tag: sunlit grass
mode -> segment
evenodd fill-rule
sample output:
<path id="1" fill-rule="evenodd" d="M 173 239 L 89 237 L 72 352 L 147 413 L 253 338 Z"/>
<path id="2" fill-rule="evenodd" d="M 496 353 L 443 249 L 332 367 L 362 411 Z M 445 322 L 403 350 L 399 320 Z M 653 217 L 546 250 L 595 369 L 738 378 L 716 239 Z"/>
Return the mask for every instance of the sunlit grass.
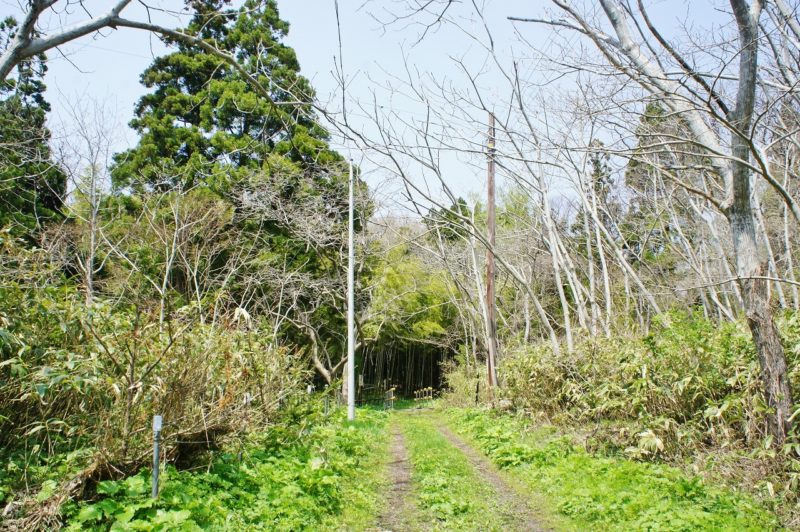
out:
<path id="1" fill-rule="evenodd" d="M 539 494 L 554 512 L 565 518 L 565 528 L 575 530 L 668 530 L 672 531 L 717 530 L 773 530 L 777 528 L 777 519 L 745 495 L 705 485 L 700 478 L 690 478 L 674 468 L 622 459 L 592 456 L 566 439 L 548 435 L 547 431 L 527 432 L 524 424 L 511 417 L 472 410 L 449 410 L 445 415 L 453 427 L 466 437 L 495 463 L 521 482 L 533 493 Z"/>
<path id="2" fill-rule="evenodd" d="M 419 512 L 417 528 L 421 530 L 509 530 L 509 524 L 504 522 L 504 517 L 494 503 L 496 497 L 493 489 L 480 478 L 468 459 L 439 433 L 429 417 L 405 413 L 397 413 L 397 420 L 402 429 L 413 467 L 412 478 L 414 485 L 414 496 Z"/>

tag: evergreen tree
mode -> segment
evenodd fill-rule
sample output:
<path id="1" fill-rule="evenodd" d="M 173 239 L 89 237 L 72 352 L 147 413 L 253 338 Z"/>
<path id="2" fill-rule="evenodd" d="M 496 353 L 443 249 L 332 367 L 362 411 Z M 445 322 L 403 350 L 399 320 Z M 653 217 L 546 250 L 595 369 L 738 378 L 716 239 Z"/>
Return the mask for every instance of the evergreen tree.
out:
<path id="1" fill-rule="evenodd" d="M 428 229 L 430 238 L 437 240 L 439 233 L 443 239 L 450 242 L 455 242 L 462 238 L 466 238 L 469 232 L 463 218 L 470 218 L 471 212 L 466 202 L 463 198 L 459 197 L 453 205 L 449 208 L 431 209 L 423 218 L 423 222 Z"/>
<path id="2" fill-rule="evenodd" d="M 269 99 L 256 92 L 240 72 L 218 57 L 181 42 L 173 42 L 176 52 L 157 58 L 140 78 L 151 91 L 139 100 L 131 126 L 141 135 L 137 146 L 116 156 L 111 180 L 118 191 L 127 188 L 138 196 L 159 198 L 181 193 L 189 211 L 202 211 L 214 196 L 227 204 L 234 215 L 224 221 L 232 230 L 219 232 L 213 268 L 222 272 L 226 263 L 242 259 L 237 250 L 255 249 L 224 285 L 231 301 L 257 316 L 267 310 L 289 316 L 278 333 L 289 343 L 320 346 L 334 361 L 342 346 L 343 302 L 336 299 L 342 278 L 348 202 L 347 170 L 342 157 L 330 148 L 328 133 L 317 123 L 312 106 L 315 91 L 302 75 L 294 50 L 282 43 L 290 26 L 279 17 L 275 0 L 246 0 L 240 8 L 232 8 L 227 0 L 196 0 L 187 3 L 195 15 L 184 32 L 195 35 L 232 55 L 254 77 L 272 92 Z M 169 274 L 169 288 L 181 295 L 181 302 L 192 300 L 190 292 L 211 293 L 219 288 L 177 264 Z M 305 282 L 293 288 L 292 298 L 285 297 L 286 286 L 264 281 L 255 293 L 247 291 L 248 279 L 269 277 L 271 271 L 291 271 Z M 237 234 L 235 243 L 225 239 L 228 232 Z M 198 242 L 212 237 L 195 233 Z M 324 244 L 314 241 L 324 233 Z"/>
<path id="3" fill-rule="evenodd" d="M 279 18 L 275 0 L 247 0 L 240 9 L 230 9 L 228 0 L 196 0 L 189 3 L 195 14 L 185 32 L 199 36 L 236 57 L 261 84 L 272 89 L 272 101 L 257 95 L 239 73 L 217 57 L 184 43 L 174 43 L 178 51 L 156 59 L 141 77 L 142 83 L 154 91 L 140 98 L 135 110 L 136 117 L 130 125 L 142 135 L 138 146 L 117 156 L 112 176 L 116 186 L 150 187 L 160 189 L 203 184 L 223 194 L 236 184 L 256 172 L 270 173 L 284 169 L 286 165 L 305 170 L 319 168 L 341 159 L 327 144 L 328 134 L 314 119 L 310 103 L 315 95 L 310 83 L 299 74 L 299 65 L 294 51 L 281 42 L 290 26 Z"/>
<path id="4" fill-rule="evenodd" d="M 2 135 L 0 142 L 0 227 L 10 227 L 14 233 L 20 236 L 29 236 L 46 221 L 58 217 L 66 190 L 66 177 L 61 168 L 53 162 L 49 146 L 50 132 L 46 126 L 46 113 L 51 109 L 44 97 L 45 86 L 42 80 L 46 70 L 44 55 L 19 64 L 16 78 L 0 84 L 0 131 Z M 9 17 L 0 23 L 0 41 L 5 46 L 15 30 L 16 22 Z"/>

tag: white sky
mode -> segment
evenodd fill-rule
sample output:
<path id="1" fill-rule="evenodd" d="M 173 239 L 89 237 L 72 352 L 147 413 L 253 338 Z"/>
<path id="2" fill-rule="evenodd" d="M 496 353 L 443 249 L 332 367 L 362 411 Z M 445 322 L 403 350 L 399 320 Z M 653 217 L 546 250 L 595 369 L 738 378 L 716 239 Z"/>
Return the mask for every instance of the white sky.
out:
<path id="1" fill-rule="evenodd" d="M 418 44 L 421 27 L 405 24 L 384 27 L 374 17 L 389 19 L 386 9 L 400 9 L 402 2 L 395 0 L 338 0 L 342 29 L 342 52 L 349 99 L 371 104 L 374 97 L 379 105 L 409 118 L 420 118 L 425 110 L 409 98 L 380 89 L 397 76 L 405 76 L 405 64 L 413 65 L 415 78 L 430 73 L 429 87 L 433 79 L 462 87 L 467 83 L 456 62 L 461 60 L 474 70 L 481 70 L 487 56 L 479 43 L 486 41 L 483 25 L 474 15 L 471 1 L 459 2 L 450 13 L 458 19 L 460 28 L 448 24 L 430 33 Z M 85 98 L 103 101 L 108 112 L 107 120 L 117 124 L 119 151 L 135 143 L 136 135 L 126 125 L 133 115 L 134 104 L 144 92 L 138 78 L 155 56 L 167 51 L 157 38 L 137 30 L 122 29 L 118 31 L 106 31 L 103 36 L 86 37 L 49 54 L 48 90 L 47 97 L 53 107 L 53 130 L 69 130 L 69 105 L 76 99 Z M 296 50 L 303 74 L 311 80 L 321 100 L 338 109 L 341 101 L 334 75 L 334 57 L 339 54 L 334 0 L 278 0 L 280 14 L 292 26 L 286 43 Z M 501 55 L 517 57 L 520 36 L 506 16 L 544 16 L 550 3 L 545 0 L 474 0 L 487 14 L 487 21 Z M 669 28 L 687 19 L 702 21 L 716 17 L 712 4 L 725 7 L 725 1 L 651 0 L 652 16 L 661 27 Z M 442 164 L 448 185 L 459 195 L 481 192 L 486 184 L 481 158 L 451 155 L 444 156 Z M 383 189 L 383 197 L 398 198 L 398 182 L 387 184 L 384 176 L 366 161 L 361 163 L 372 188 Z M 517 24 L 521 37 L 547 47 L 548 30 L 538 25 Z M 480 81 L 487 94 L 500 96 L 504 84 L 492 68 L 486 67 Z M 155 14 L 160 23 L 179 28 L 188 20 L 175 14 Z M 19 0 L 0 0 L 0 16 L 19 13 Z M 152 0 L 149 4 L 178 11 L 184 6 L 182 0 Z M 78 10 L 74 13 L 51 18 L 50 23 L 55 26 L 84 17 Z M 86 0 L 89 11 L 100 12 L 107 4 L 107 0 Z M 142 8 L 135 4 L 124 13 L 130 18 L 142 18 Z M 352 101 L 349 107 L 353 123 L 359 123 L 359 114 Z M 455 119 L 452 127 L 476 127 Z M 480 135 L 483 130 L 463 131 L 465 137 Z M 361 161 L 360 153 L 351 153 L 354 160 Z M 434 195 L 439 184 L 430 182 Z M 336 146 L 345 154 L 348 146 Z"/>

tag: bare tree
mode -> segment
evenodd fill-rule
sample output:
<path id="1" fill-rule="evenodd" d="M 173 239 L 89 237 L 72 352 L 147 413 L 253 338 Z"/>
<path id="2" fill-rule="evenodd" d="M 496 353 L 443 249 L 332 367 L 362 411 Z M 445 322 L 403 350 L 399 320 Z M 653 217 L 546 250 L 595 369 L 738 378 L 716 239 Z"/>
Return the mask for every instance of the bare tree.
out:
<path id="1" fill-rule="evenodd" d="M 91 305 L 97 290 L 95 278 L 102 269 L 108 255 L 102 252 L 101 231 L 114 220 L 102 218 L 102 202 L 110 187 L 110 176 L 106 175 L 110 164 L 118 125 L 105 104 L 82 96 L 76 99 L 67 110 L 70 127 L 59 133 L 56 151 L 60 165 L 67 172 L 70 183 L 70 197 L 65 198 L 67 217 L 66 221 L 50 231 L 46 240 L 52 251 L 57 251 L 52 246 L 57 246 L 62 250 L 60 254 L 74 254 L 75 258 L 66 256 L 63 259 L 74 265 L 82 278 L 87 305 Z"/>
<path id="2" fill-rule="evenodd" d="M 152 22 L 152 8 L 140 2 L 145 9 L 146 15 L 143 20 L 127 18 L 122 13 L 131 7 L 132 0 L 116 0 L 107 11 L 99 15 L 92 16 L 82 0 L 29 0 L 22 21 L 16 29 L 6 48 L 0 55 L 0 82 L 5 81 L 16 65 L 38 55 L 85 36 L 95 34 L 105 29 L 116 30 L 120 28 L 136 29 L 149 32 L 172 41 L 181 42 L 194 46 L 226 62 L 242 76 L 260 96 L 272 101 L 271 92 L 242 64 L 233 56 L 213 43 L 187 33 Z M 63 26 L 49 32 L 41 29 L 41 18 L 50 10 L 58 13 L 73 9 L 75 4 L 80 4 L 82 12 L 87 13 L 87 18 L 69 26 Z M 292 87 L 283 87 L 287 93 L 292 94 Z M 292 101 L 284 105 L 295 105 Z"/>
<path id="3" fill-rule="evenodd" d="M 706 81 L 706 77 L 726 77 L 724 62 L 720 71 L 707 73 L 696 70 L 651 24 L 642 3 L 638 4 L 640 18 L 651 32 L 647 36 L 633 15 L 631 6 L 615 0 L 601 0 L 600 5 L 613 34 L 608 34 L 570 4 L 561 0 L 552 0 L 567 19 L 526 19 L 559 28 L 568 28 L 588 37 L 613 67 L 663 102 L 671 112 L 685 121 L 691 136 L 687 140 L 710 159 L 712 172 L 720 179 L 721 198 L 703 194 L 723 213 L 729 222 L 736 261 L 736 270 L 744 297 L 745 311 L 761 362 L 765 398 L 771 410 L 769 431 L 781 442 L 789 431 L 792 409 L 792 395 L 784 353 L 771 311 L 767 276 L 769 268 L 759 241 L 757 212 L 760 208 L 755 197 L 752 176 L 759 176 L 783 196 L 789 208 L 796 212 L 796 205 L 772 175 L 755 138 L 759 53 L 761 41 L 760 26 L 764 6 L 762 1 L 731 0 L 732 13 L 738 33 L 738 46 L 726 54 L 725 62 L 738 62 L 738 69 L 731 82 L 730 94 L 725 95 Z M 666 58 L 654 54 L 657 47 L 678 66 L 678 73 L 669 73 L 664 66 Z M 719 131 L 728 131 L 727 142 Z M 704 194 L 698 189 L 690 187 L 693 192 Z"/>

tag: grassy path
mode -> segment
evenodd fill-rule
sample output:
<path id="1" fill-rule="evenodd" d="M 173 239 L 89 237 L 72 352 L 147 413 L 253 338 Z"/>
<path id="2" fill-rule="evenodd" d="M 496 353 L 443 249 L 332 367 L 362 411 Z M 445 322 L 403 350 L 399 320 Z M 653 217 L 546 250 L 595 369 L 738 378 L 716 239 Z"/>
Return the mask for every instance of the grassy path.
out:
<path id="1" fill-rule="evenodd" d="M 411 473 L 411 465 L 404 437 L 396 423 L 391 426 L 391 444 L 388 468 L 388 480 L 386 484 L 389 490 L 387 500 L 377 520 L 379 529 L 396 531 L 410 529 L 410 517 L 416 514 L 416 505 L 412 496 Z"/>
<path id="2" fill-rule="evenodd" d="M 406 448 L 392 451 L 408 457 L 403 463 L 403 480 L 390 499 L 395 508 L 395 521 L 380 521 L 380 530 L 406 531 L 433 530 L 649 530 L 774 530 L 778 528 L 776 518 L 745 495 L 707 485 L 697 478 L 689 478 L 674 468 L 617 458 L 590 455 L 564 438 L 544 429 L 531 430 L 520 421 L 510 417 L 472 410 L 438 411 L 409 410 L 391 413 L 389 424 L 403 435 L 395 443 Z"/>
<path id="3" fill-rule="evenodd" d="M 450 426 L 490 460 L 522 485 L 526 493 L 537 494 L 558 521 L 557 530 L 659 530 L 682 531 L 709 530 L 775 530 L 779 528 L 775 516 L 762 508 L 746 495 L 704 484 L 699 478 L 691 478 L 674 468 L 624 459 L 591 455 L 564 438 L 540 428 L 533 431 L 522 422 L 511 417 L 473 410 L 455 410 L 443 414 Z"/>
<path id="4" fill-rule="evenodd" d="M 477 452 L 459 437 L 453 433 L 445 426 L 439 426 L 438 429 L 443 436 L 467 458 L 485 483 L 489 484 L 494 490 L 502 507 L 507 509 L 511 521 L 515 523 L 515 529 L 530 531 L 538 531 L 547 529 L 540 523 L 543 519 L 541 515 L 536 515 L 519 492 L 519 486 L 516 490 L 510 484 L 507 478 L 503 477 L 494 465 L 485 457 Z"/>
<path id="5" fill-rule="evenodd" d="M 540 530 L 530 510 L 514 491 L 508 487 L 490 464 L 476 454 L 469 456 L 455 444 L 454 437 L 437 427 L 440 423 L 437 417 L 426 412 L 407 411 L 394 414 L 393 421 L 403 433 L 412 467 L 411 475 L 412 485 L 411 495 L 417 506 L 417 514 L 406 514 L 402 520 L 402 527 L 393 530 L 478 530 L 517 531 Z"/>
<path id="6" fill-rule="evenodd" d="M 515 418 L 474 410 L 402 410 L 389 413 L 363 409 L 354 424 L 345 421 L 343 411 L 297 431 L 280 426 L 247 442 L 240 454 L 228 451 L 215 455 L 206 470 L 197 472 L 166 470 L 159 499 L 149 498 L 149 469 L 125 480 L 100 482 L 96 498 L 64 508 L 66 530 L 256 530 L 405 531 L 662 530 L 777 530 L 776 518 L 744 495 L 707 485 L 672 468 L 617 458 L 593 456 L 541 427 L 534 431 Z"/>

